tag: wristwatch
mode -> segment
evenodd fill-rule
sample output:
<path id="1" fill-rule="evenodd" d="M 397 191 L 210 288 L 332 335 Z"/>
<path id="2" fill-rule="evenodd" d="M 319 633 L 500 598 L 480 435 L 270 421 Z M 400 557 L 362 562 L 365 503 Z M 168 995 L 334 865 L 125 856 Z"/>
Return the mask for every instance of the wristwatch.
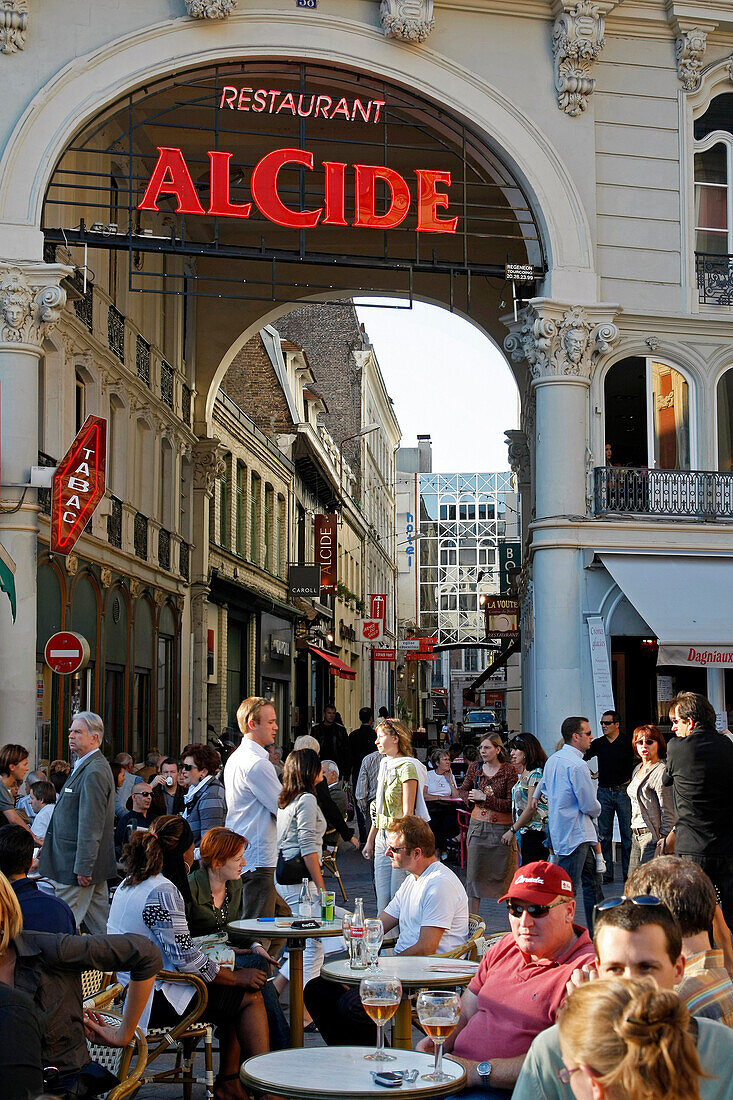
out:
<path id="1" fill-rule="evenodd" d="M 489 1088 L 489 1080 L 492 1070 L 492 1066 L 490 1062 L 486 1061 L 483 1061 L 477 1064 L 477 1072 L 481 1079 L 482 1086 L 485 1088 Z"/>

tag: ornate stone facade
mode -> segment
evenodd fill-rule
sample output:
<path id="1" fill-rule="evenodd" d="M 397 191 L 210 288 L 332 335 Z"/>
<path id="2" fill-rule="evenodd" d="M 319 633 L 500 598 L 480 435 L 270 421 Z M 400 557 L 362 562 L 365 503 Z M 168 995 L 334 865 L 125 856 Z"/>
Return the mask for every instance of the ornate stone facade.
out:
<path id="1" fill-rule="evenodd" d="M 707 42 L 707 31 L 697 27 L 679 33 L 676 40 L 675 53 L 678 76 L 685 91 L 691 92 L 697 90 L 701 82 L 704 55 Z"/>
<path id="2" fill-rule="evenodd" d="M 527 438 L 524 431 L 517 429 L 505 430 L 505 438 L 508 449 L 508 458 L 510 467 L 520 485 L 529 482 L 531 474 L 531 458 Z"/>
<path id="3" fill-rule="evenodd" d="M 43 276 L 37 280 L 32 273 L 24 271 L 20 267 L 0 265 L 0 343 L 40 345 L 44 333 L 56 324 L 66 300 L 66 292 L 55 282 Z"/>
<path id="4" fill-rule="evenodd" d="M 227 17 L 235 9 L 236 4 L 235 0 L 185 0 L 187 12 L 190 17 L 198 19 L 222 19 Z"/>
<path id="5" fill-rule="evenodd" d="M 433 15 L 433 0 L 381 0 L 380 9 L 381 23 L 387 37 L 399 39 L 415 44 L 424 42 L 434 28 L 435 21 Z"/>
<path id="6" fill-rule="evenodd" d="M 504 347 L 514 362 L 519 362 L 526 358 L 533 382 L 550 378 L 574 378 L 590 382 L 596 362 L 609 352 L 612 344 L 618 339 L 619 331 L 613 320 L 616 311 L 611 307 L 569 307 L 538 298 L 521 312 L 517 323 L 504 341 Z"/>
<path id="7" fill-rule="evenodd" d="M 205 438 L 198 440 L 194 447 L 193 484 L 195 489 L 202 490 L 210 497 L 212 496 L 215 482 L 218 478 L 222 477 L 225 471 L 225 465 L 219 456 L 220 443 L 214 439 Z"/>
<path id="8" fill-rule="evenodd" d="M 0 53 L 9 55 L 25 49 L 28 18 L 28 5 L 27 0 L 3 0 L 0 4 Z"/>
<path id="9" fill-rule="evenodd" d="M 587 108 L 588 99 L 595 87 L 595 80 L 591 75 L 593 65 L 604 46 L 605 16 L 590 0 L 580 0 L 571 10 L 560 13 L 555 20 L 552 40 L 555 82 L 559 108 L 572 117 L 579 116 Z"/>

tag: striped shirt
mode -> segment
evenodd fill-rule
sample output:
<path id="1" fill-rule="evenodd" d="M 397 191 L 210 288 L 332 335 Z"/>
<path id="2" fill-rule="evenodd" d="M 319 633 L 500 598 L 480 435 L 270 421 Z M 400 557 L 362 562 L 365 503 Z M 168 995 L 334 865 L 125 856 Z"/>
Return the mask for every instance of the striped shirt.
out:
<path id="1" fill-rule="evenodd" d="M 706 950 L 690 956 L 686 961 L 683 979 L 677 990 L 691 1015 L 707 1017 L 733 1028 L 733 983 L 724 966 L 723 952 L 719 950 Z"/>

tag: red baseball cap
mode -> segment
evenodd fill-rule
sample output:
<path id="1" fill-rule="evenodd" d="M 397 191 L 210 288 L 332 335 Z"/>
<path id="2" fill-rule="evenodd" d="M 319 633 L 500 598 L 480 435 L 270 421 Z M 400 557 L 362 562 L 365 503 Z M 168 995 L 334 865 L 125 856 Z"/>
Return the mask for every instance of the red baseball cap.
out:
<path id="1" fill-rule="evenodd" d="M 543 861 L 537 861 L 520 866 L 515 873 L 507 893 L 497 900 L 501 901 L 513 898 L 535 904 L 549 904 L 558 896 L 574 898 L 571 880 L 565 870 L 558 865 Z"/>

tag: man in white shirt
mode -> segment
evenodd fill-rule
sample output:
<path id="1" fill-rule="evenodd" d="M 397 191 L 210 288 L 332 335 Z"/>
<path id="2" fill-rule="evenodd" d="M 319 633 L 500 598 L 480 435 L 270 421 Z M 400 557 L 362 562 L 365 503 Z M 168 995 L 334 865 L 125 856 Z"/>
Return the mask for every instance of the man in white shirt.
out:
<path id="1" fill-rule="evenodd" d="M 420 818 L 410 814 L 394 822 L 388 834 L 388 852 L 394 867 L 407 871 L 407 877 L 380 916 L 385 932 L 399 925 L 399 934 L 394 954 L 424 956 L 450 951 L 467 940 L 469 913 L 467 894 L 459 878 L 436 858 L 434 837 L 429 825 Z M 322 978 L 314 978 L 305 988 L 305 1004 L 327 1045 L 374 1045 L 375 1027 L 361 1005 L 358 988 L 349 988 Z"/>
<path id="2" fill-rule="evenodd" d="M 548 758 L 541 779 L 534 791 L 535 804 L 544 792 L 548 806 L 548 823 L 552 850 L 558 863 L 568 874 L 572 883 L 574 896 L 578 897 L 582 886 L 588 928 L 592 930 L 593 906 L 599 900 L 597 888 L 593 848 L 598 839 L 595 821 L 601 812 L 589 768 L 584 759 L 592 740 L 590 724 L 585 717 L 568 717 L 562 722 L 561 731 L 564 743 L 561 749 Z"/>
<path id="3" fill-rule="evenodd" d="M 237 720 L 243 736 L 241 744 L 228 758 L 224 772 L 227 808 L 226 826 L 247 839 L 246 870 L 242 876 L 243 892 L 243 912 L 247 919 L 263 916 L 271 917 L 275 915 L 276 897 L 274 878 L 276 859 L 276 820 L 281 784 L 267 750 L 274 743 L 278 729 L 275 709 L 270 701 L 259 697 L 249 697 L 240 704 L 237 713 Z"/>

